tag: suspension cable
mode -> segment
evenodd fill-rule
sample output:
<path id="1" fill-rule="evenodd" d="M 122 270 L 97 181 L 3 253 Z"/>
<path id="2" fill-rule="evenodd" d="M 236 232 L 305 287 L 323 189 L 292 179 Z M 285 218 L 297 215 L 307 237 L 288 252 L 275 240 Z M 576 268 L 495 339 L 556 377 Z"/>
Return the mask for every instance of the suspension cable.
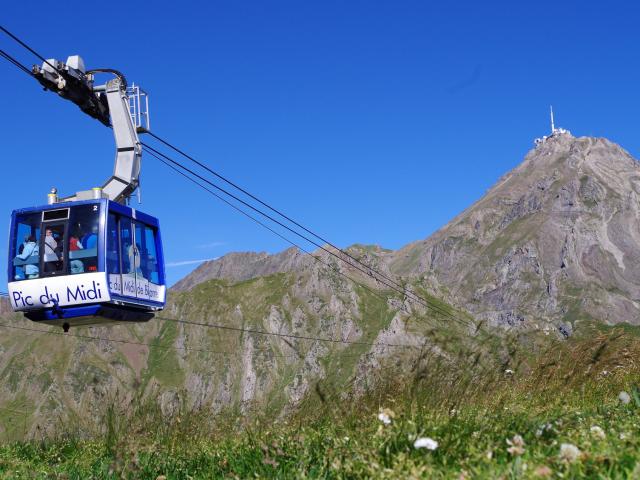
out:
<path id="1" fill-rule="evenodd" d="M 334 257 L 362 273 L 371 277 L 389 288 L 414 301 L 421 304 L 428 309 L 435 311 L 456 321 L 461 321 L 438 305 L 421 298 L 409 290 L 405 289 L 403 290 L 399 289 L 391 283 L 377 279 L 372 274 L 370 268 L 367 270 L 344 259 L 321 244 L 300 233 L 252 205 L 230 192 L 212 182 L 196 172 L 173 159 L 167 155 L 159 151 L 143 142 L 141 142 L 148 152 L 151 151 L 192 175 L 245 206 L 287 230 L 319 248 Z"/>
<path id="2" fill-rule="evenodd" d="M 3 50 L 0 49 L 0 56 L 4 58 L 6 60 L 11 63 L 25 73 L 30 76 L 33 77 L 33 73 L 25 66 L 9 54 Z"/>
<path id="3" fill-rule="evenodd" d="M 387 281 L 391 283 L 396 287 L 405 290 L 405 287 L 380 271 L 373 268 L 352 255 L 347 251 L 340 248 L 330 241 L 304 226 L 281 211 L 270 205 L 226 177 L 211 168 L 205 164 L 186 153 L 181 149 L 162 138 L 152 132 L 146 132 L 152 137 L 171 149 L 188 159 L 226 183 L 241 192 L 268 209 L 304 231 L 338 251 L 343 255 L 356 262 Z M 411 292 L 412 295 L 424 303 L 428 301 Z M 304 237 L 306 240 L 321 248 L 320 245 Z M 299 237 L 301 234 L 295 232 Z"/>
<path id="4" fill-rule="evenodd" d="M 224 330 L 250 334 L 300 340 L 313 341 L 338 344 L 377 347 L 414 348 L 421 348 L 412 344 L 395 344 L 383 342 L 368 342 L 362 341 L 337 339 L 322 337 L 316 337 L 309 335 L 288 334 L 257 329 L 237 327 L 219 324 L 215 324 L 160 316 L 156 315 L 155 319 L 179 324 L 205 327 L 220 330 Z M 215 351 L 185 347 L 170 346 L 150 343 L 138 342 L 101 337 L 75 334 L 16 326 L 0 323 L 0 327 L 17 329 L 42 333 L 48 333 L 63 336 L 75 337 L 85 339 L 136 345 L 169 349 L 174 348 L 225 355 L 235 354 L 237 352 L 221 351 Z M 8 296 L 4 291 L 0 296 Z M 284 357 L 298 356 L 300 355 L 287 355 Z"/>
<path id="5" fill-rule="evenodd" d="M 161 157 L 152 152 L 147 150 L 147 153 L 177 173 L 209 193 L 240 213 L 259 225 L 268 230 L 305 254 L 313 258 L 313 260 L 334 272 L 344 277 L 382 300 L 386 301 L 389 299 L 375 290 L 349 276 L 343 272 L 335 265 L 330 263 L 315 255 L 311 252 L 270 227 L 266 224 L 229 201 L 195 179 L 189 176 L 170 163 L 166 161 Z M 399 307 L 408 314 L 414 315 L 402 302 Z"/>
<path id="6" fill-rule="evenodd" d="M 397 344 L 381 342 L 369 342 L 327 338 L 309 336 L 294 334 L 287 334 L 262 330 L 237 327 L 187 320 L 158 316 L 156 316 L 157 319 L 165 321 L 189 325 L 246 333 L 302 340 L 314 341 L 326 343 L 331 343 L 377 347 L 380 346 L 384 347 L 407 348 L 422 348 L 418 345 L 408 344 Z"/>
<path id="7" fill-rule="evenodd" d="M 6 34 L 19 44 L 30 52 L 42 61 L 47 64 L 52 68 L 59 73 L 62 73 L 58 68 L 53 65 L 46 59 L 41 55 L 20 39 L 0 24 L 0 30 Z"/>

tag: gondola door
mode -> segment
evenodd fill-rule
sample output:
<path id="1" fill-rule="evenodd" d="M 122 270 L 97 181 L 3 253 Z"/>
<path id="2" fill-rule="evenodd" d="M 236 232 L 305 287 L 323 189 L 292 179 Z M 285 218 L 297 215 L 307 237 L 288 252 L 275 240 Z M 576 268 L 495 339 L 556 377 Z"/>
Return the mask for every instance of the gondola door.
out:
<path id="1" fill-rule="evenodd" d="M 158 238 L 157 229 L 139 221 L 134 221 L 135 245 L 133 253 L 135 261 L 137 296 L 140 299 L 152 301 L 163 301 L 164 296 L 164 292 L 160 284 L 160 272 L 158 260 Z"/>
<path id="2" fill-rule="evenodd" d="M 66 246 L 68 233 L 69 209 L 65 209 L 45 211 L 42 214 L 42 222 L 40 242 L 39 247 L 41 253 L 40 258 L 40 270 L 42 277 L 48 277 L 66 274 L 67 268 L 67 250 Z"/>
<path id="3" fill-rule="evenodd" d="M 133 223 L 130 218 L 122 216 L 119 221 L 120 231 L 120 249 L 122 284 L 122 293 L 127 296 L 136 298 L 137 294 L 136 279 L 136 253 L 134 234 Z"/>

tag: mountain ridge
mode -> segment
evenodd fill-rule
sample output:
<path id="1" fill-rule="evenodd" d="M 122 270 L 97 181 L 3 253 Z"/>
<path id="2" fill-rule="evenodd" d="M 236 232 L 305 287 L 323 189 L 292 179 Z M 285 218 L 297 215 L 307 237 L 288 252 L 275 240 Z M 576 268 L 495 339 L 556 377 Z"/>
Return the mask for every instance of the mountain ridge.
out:
<path id="1" fill-rule="evenodd" d="M 364 255 L 387 275 L 414 280 L 421 278 L 431 283 L 433 293 L 445 295 L 448 301 L 496 324 L 516 325 L 528 318 L 545 322 L 562 323 L 564 331 L 571 330 L 573 317 L 583 315 L 612 323 L 623 321 L 636 323 L 640 297 L 640 265 L 634 260 L 640 253 L 640 233 L 631 220 L 640 217 L 636 202 L 640 189 L 640 170 L 638 162 L 622 147 L 604 138 L 574 137 L 567 132 L 553 134 L 529 152 L 520 164 L 500 178 L 481 198 L 427 238 L 410 243 L 394 252 L 377 248 L 360 249 L 356 246 L 348 247 Z M 254 262 L 243 263 L 245 257 L 234 254 L 202 264 L 193 275 L 198 281 L 210 278 L 246 279 L 267 272 L 285 272 L 306 265 L 310 259 L 296 256 L 296 263 L 290 260 L 296 249 L 289 249 L 274 255 L 263 254 Z M 558 288 L 570 287 L 572 283 L 588 285 L 602 306 L 609 302 L 615 305 L 614 311 L 594 305 L 570 305 L 571 291 L 559 292 Z M 518 306 L 536 308 L 540 313 L 524 315 Z M 195 282 L 188 276 L 176 285 L 182 289 Z M 543 292 L 547 295 L 529 295 L 525 290 Z M 470 291 L 470 276 L 479 288 Z M 475 265 L 476 275 L 464 265 Z M 549 240 L 541 238 L 537 231 L 543 231 Z M 230 273 L 233 269 L 242 271 L 241 275 Z M 487 308 L 495 311 L 482 314 Z"/>

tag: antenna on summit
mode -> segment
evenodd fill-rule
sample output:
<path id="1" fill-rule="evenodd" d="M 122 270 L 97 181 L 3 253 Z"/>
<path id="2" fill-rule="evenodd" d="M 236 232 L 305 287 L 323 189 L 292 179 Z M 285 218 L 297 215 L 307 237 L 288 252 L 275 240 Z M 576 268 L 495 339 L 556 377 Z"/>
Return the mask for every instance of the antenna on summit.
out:
<path id="1" fill-rule="evenodd" d="M 563 128 L 555 128 L 554 116 L 553 109 L 552 105 L 550 105 L 550 116 L 551 134 L 548 136 L 544 136 L 540 138 L 535 138 L 534 142 L 536 146 L 540 146 L 549 138 L 555 137 L 559 135 L 566 135 L 571 136 L 571 133 L 567 130 Z"/>

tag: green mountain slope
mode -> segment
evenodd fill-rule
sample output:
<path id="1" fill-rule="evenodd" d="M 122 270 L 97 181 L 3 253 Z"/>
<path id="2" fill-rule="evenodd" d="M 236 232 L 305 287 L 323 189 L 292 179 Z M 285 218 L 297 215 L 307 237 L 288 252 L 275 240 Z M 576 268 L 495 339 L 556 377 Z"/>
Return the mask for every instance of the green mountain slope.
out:
<path id="1" fill-rule="evenodd" d="M 416 306 L 397 311 L 403 301 L 399 295 L 377 288 L 362 277 L 355 283 L 316 262 L 297 272 L 277 273 L 241 281 L 208 279 L 188 290 L 172 292 L 167 310 L 149 323 L 132 326 L 90 327 L 71 330 L 71 334 L 89 337 L 105 337 L 127 343 L 27 331 L 23 328 L 47 330 L 16 315 L 5 315 L 5 334 L 0 340 L 0 406 L 4 407 L 0 423 L 6 435 L 53 433 L 64 424 L 74 423 L 88 430 L 103 417 L 105 404 L 116 399 L 124 404 L 137 396 L 156 396 L 164 413 L 171 414 L 181 408 L 207 408 L 214 414 L 225 412 L 231 414 L 281 416 L 318 396 L 318 390 L 347 394 L 371 388 L 386 369 L 407 370 L 397 363 L 404 359 L 409 366 L 424 348 L 438 344 L 443 337 L 460 338 L 457 348 L 467 341 L 467 328 Z"/>

